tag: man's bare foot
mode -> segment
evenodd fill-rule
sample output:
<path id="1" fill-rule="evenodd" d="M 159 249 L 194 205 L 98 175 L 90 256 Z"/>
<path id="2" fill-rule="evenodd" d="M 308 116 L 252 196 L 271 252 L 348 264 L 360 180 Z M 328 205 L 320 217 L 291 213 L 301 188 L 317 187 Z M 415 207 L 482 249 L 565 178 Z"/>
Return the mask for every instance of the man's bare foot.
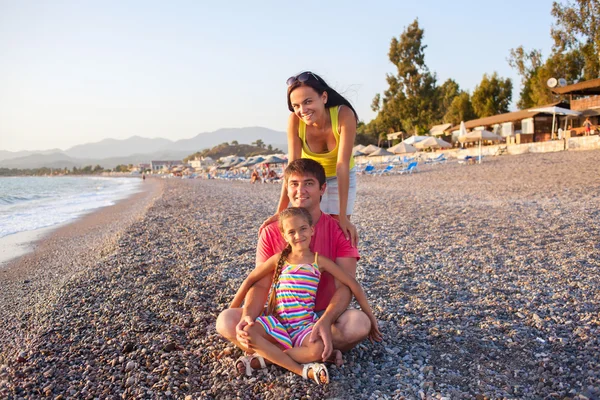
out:
<path id="1" fill-rule="evenodd" d="M 334 349 L 332 353 L 328 359 L 324 361 L 325 363 L 334 364 L 338 367 L 341 367 L 343 364 L 343 356 L 341 351 L 339 350 Z"/>

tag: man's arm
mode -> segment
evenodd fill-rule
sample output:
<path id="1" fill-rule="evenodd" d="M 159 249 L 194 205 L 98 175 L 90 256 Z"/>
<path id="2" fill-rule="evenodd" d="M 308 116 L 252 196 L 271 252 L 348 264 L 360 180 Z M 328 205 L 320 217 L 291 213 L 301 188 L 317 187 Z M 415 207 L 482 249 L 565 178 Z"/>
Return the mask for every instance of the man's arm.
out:
<path id="1" fill-rule="evenodd" d="M 310 337 L 310 341 L 315 342 L 319 336 L 323 340 L 324 346 L 322 357 L 324 361 L 329 358 L 333 350 L 331 332 L 331 326 L 347 308 L 352 298 L 352 294 L 349 288 L 336 280 L 335 281 L 336 291 L 333 296 L 323 315 L 319 319 L 313 328 L 313 331 Z M 349 275 L 355 278 L 356 274 L 357 259 L 353 257 L 338 257 L 335 262 L 339 266 Z"/>
<path id="2" fill-rule="evenodd" d="M 325 321 L 329 322 L 329 325 L 333 324 L 338 318 L 348 307 L 352 299 L 352 293 L 350 289 L 336 279 L 335 281 L 336 291 L 333 296 L 321 319 L 325 318 Z M 357 262 L 356 258 L 350 257 L 343 257 L 341 258 L 337 258 L 335 262 L 339 266 L 349 275 L 354 278 L 356 277 L 356 272 Z"/>

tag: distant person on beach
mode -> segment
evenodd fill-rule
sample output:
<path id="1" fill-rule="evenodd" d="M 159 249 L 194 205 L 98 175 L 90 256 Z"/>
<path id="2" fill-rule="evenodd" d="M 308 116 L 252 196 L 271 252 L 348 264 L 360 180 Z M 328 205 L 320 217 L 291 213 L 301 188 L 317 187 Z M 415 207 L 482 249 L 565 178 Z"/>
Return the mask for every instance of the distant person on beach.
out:
<path id="1" fill-rule="evenodd" d="M 142 179 L 144 182 L 146 178 L 145 174 L 142 174 Z"/>
<path id="2" fill-rule="evenodd" d="M 356 172 L 352 149 L 356 135 L 357 114 L 350 102 L 332 88 L 319 76 L 309 71 L 305 71 L 288 79 L 287 100 L 288 108 L 291 113 L 288 119 L 288 162 L 301 158 L 308 158 L 317 161 L 324 167 L 327 179 L 327 187 L 321 202 L 321 210 L 337 219 L 345 235 L 356 248 L 358 241 L 358 235 L 355 227 L 350 221 L 356 197 Z M 289 203 L 285 184 L 283 186 L 276 214 L 265 221 L 259 229 L 263 230 L 270 223 L 277 220 L 277 214 L 286 208 Z"/>
<path id="3" fill-rule="evenodd" d="M 315 300 L 321 273 L 328 272 L 337 280 L 351 289 L 362 310 L 368 317 L 371 323 L 370 339 L 378 341 L 382 339 L 377 322 L 370 308 L 365 294 L 359 283 L 331 260 L 310 250 L 309 245 L 314 231 L 311 213 L 300 207 L 291 207 L 279 213 L 279 230 L 287 244 L 283 251 L 276 254 L 254 269 L 245 280 L 233 299 L 230 308 L 239 308 L 250 287 L 265 277 L 272 277 L 271 291 L 266 311 L 255 320 L 246 314 L 244 318 L 245 326 L 244 330 L 250 337 L 254 345 L 251 350 L 256 354 L 307 379 L 312 379 L 318 384 L 329 383 L 328 370 L 324 364 L 314 362 L 319 361 L 324 349 L 324 342 L 320 339 L 315 341 L 305 340 L 310 334 L 318 318 L 315 312 Z M 252 369 L 248 356 L 242 356 L 237 360 L 238 368 L 244 368 L 247 375 L 251 375 Z"/>
<path id="4" fill-rule="evenodd" d="M 351 277 L 355 277 L 359 252 L 344 236 L 338 223 L 333 217 L 320 210 L 320 199 L 326 189 L 326 178 L 324 168 L 314 160 L 301 158 L 290 162 L 284 172 L 284 182 L 289 201 L 295 207 L 305 207 L 310 214 L 314 223 L 314 234 L 311 239 L 310 247 L 312 251 L 332 260 Z M 368 336 L 371 330 L 370 318 L 360 310 L 348 309 L 352 296 L 349 288 L 339 283 L 327 272 L 322 272 L 316 296 L 315 309 L 320 318 L 314 325 L 310 338 L 311 343 L 321 338 L 324 348 L 320 359 L 342 365 L 342 352 L 350 350 Z M 246 296 L 244 308 L 230 308 L 221 312 L 217 319 L 216 326 L 217 331 L 228 340 L 244 351 L 252 350 L 253 342 L 246 329 L 248 319 L 253 320 L 262 315 L 272 281 L 271 276 L 266 276 L 253 285 Z M 287 245 L 279 229 L 277 222 L 273 222 L 260 232 L 256 257 L 256 266 L 260 265 L 284 249 Z M 264 367 L 264 360 L 252 355 L 247 356 L 247 371 Z"/>
<path id="5" fill-rule="evenodd" d="M 254 168 L 251 174 L 251 180 L 250 178 L 251 183 L 260 182 L 261 180 L 260 176 L 257 170 L 255 169 Z"/>
<path id="6" fill-rule="evenodd" d="M 592 124 L 588 117 L 587 117 L 584 122 L 582 126 L 585 128 L 585 136 L 589 136 L 591 131 Z"/>

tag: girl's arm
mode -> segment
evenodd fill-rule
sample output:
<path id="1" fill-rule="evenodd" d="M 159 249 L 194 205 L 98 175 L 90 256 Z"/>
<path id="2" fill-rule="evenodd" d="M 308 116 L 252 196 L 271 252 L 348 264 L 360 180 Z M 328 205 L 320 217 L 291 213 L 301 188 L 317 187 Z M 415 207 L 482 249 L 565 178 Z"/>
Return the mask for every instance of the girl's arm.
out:
<path id="1" fill-rule="evenodd" d="M 320 270 L 329 272 L 332 276 L 340 282 L 349 287 L 357 300 L 362 310 L 369 318 L 371 322 L 371 330 L 369 336 L 370 340 L 381 341 L 383 336 L 379 330 L 377 320 L 373 314 L 363 289 L 356 279 L 349 275 L 340 267 L 331 260 L 320 255 L 318 257 L 318 265 Z"/>
<path id="2" fill-rule="evenodd" d="M 349 188 L 349 179 L 350 159 L 352 154 L 352 150 L 356 136 L 356 116 L 349 107 L 341 106 L 339 112 L 339 125 L 340 139 L 336 169 L 336 173 L 339 190 L 339 223 L 345 236 L 350 239 L 353 246 L 357 247 L 358 239 L 357 231 L 354 225 L 349 221 L 347 209 Z"/>
<path id="3" fill-rule="evenodd" d="M 288 119 L 287 137 L 288 141 L 288 164 L 297 159 L 301 158 L 302 144 L 298 134 L 299 122 L 297 116 L 293 113 L 291 113 Z M 287 193 L 287 188 L 285 179 L 283 179 L 279 202 L 277 208 L 276 213 L 263 222 L 259 229 L 259 232 L 271 223 L 277 220 L 279 212 L 287 208 L 289 203 L 289 199 Z"/>
<path id="4" fill-rule="evenodd" d="M 255 268 L 246 278 L 238 290 L 230 304 L 230 308 L 239 308 L 241 305 L 248 291 L 252 286 L 255 283 L 267 275 L 273 272 L 282 253 L 278 253 L 273 256 L 263 263 Z"/>

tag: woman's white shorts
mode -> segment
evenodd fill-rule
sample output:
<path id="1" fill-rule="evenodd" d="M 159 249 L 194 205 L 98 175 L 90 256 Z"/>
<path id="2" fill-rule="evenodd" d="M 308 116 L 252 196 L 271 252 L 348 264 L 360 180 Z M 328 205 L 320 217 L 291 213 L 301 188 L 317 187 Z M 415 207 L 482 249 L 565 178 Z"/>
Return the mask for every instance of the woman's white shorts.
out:
<path id="1" fill-rule="evenodd" d="M 321 207 L 321 211 L 328 214 L 339 215 L 339 194 L 337 177 L 331 177 L 326 179 L 326 190 L 322 197 L 320 205 Z M 347 207 L 347 215 L 352 215 L 356 197 L 357 185 L 356 168 L 354 167 L 349 172 L 349 185 Z"/>

